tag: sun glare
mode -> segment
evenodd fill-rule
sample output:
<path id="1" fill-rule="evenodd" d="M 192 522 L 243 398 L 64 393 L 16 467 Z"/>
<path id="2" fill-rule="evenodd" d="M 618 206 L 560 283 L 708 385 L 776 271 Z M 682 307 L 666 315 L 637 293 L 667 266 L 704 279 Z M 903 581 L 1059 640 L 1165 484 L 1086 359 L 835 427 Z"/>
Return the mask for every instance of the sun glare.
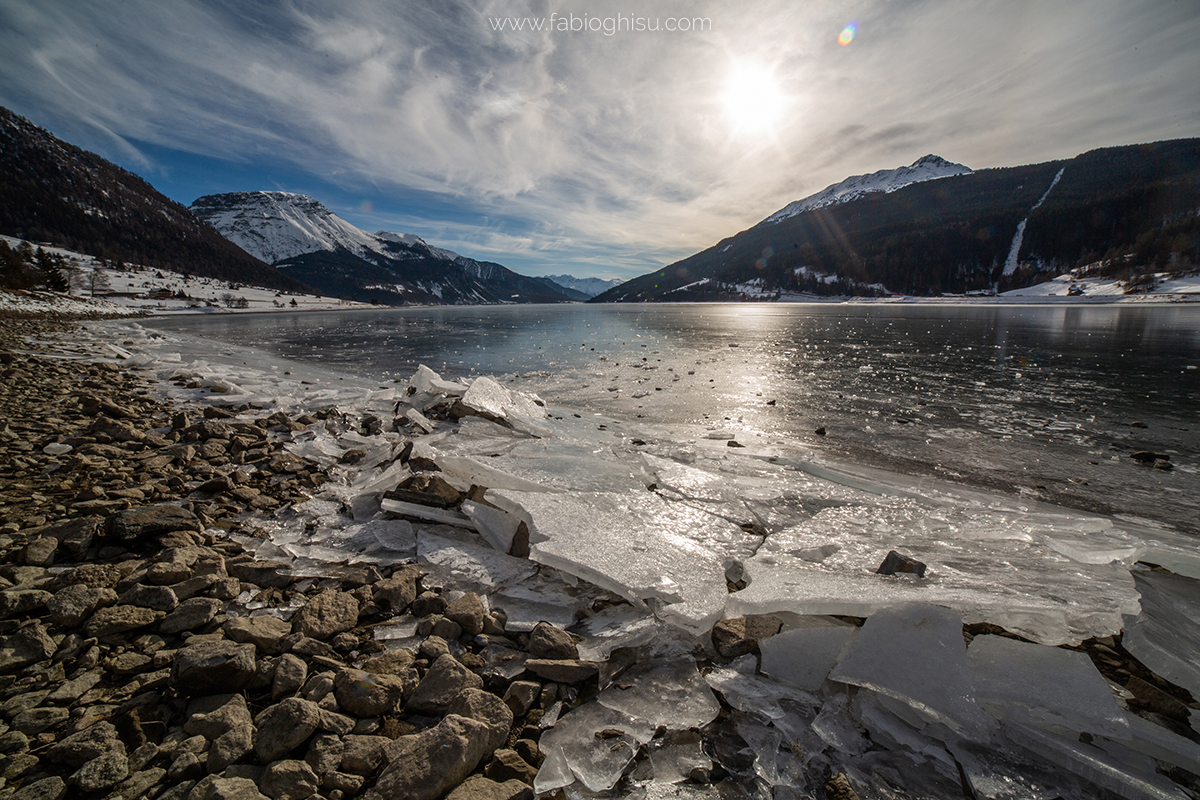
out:
<path id="1" fill-rule="evenodd" d="M 771 130 L 781 117 L 784 105 L 784 97 L 771 70 L 758 64 L 739 64 L 732 68 L 726 81 L 726 87 L 722 100 L 731 122 L 740 133 L 762 133 Z"/>

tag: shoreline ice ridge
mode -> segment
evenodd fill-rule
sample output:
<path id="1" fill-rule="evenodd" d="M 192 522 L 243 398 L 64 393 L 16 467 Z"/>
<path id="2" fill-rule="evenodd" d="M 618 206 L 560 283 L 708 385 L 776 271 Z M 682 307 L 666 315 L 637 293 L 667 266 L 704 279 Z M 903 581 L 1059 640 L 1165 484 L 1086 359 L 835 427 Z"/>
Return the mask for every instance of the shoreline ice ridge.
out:
<path id="1" fill-rule="evenodd" d="M 841 648 L 824 653 L 829 662 L 807 711 L 784 703 L 779 715 L 750 698 L 737 734 L 759 748 L 755 769 L 761 780 L 796 788 L 833 762 L 861 781 L 900 752 L 922 764 L 930 781 L 951 780 L 947 765 L 960 764 L 973 785 L 983 786 L 1011 761 L 1033 763 L 1032 752 L 1106 786 L 1129 775 L 1130 796 L 1181 796 L 1161 777 L 1133 767 L 1139 750 L 1178 765 L 1199 752 L 1181 736 L 1150 748 L 1138 732 L 1123 740 L 1127 708 L 1115 707 L 1100 726 L 1064 699 L 1047 719 L 1025 717 L 991 688 L 1006 670 L 1029 669 L 1030 680 L 1054 682 L 1076 668 L 1091 676 L 1092 664 L 1048 665 L 1033 655 L 1054 646 L 1114 635 L 1141 612 L 1131 567 L 1149 553 L 1186 550 L 1186 542 L 1164 530 L 1149 542 L 1113 520 L 985 493 L 866 471 L 737 454 L 700 439 L 688 464 L 673 456 L 681 445 L 638 430 L 639 446 L 625 423 L 561 413 L 488 377 L 460 384 L 422 366 L 407 385 L 379 388 L 328 379 L 308 381 L 246 364 L 182 364 L 165 336 L 121 346 L 162 381 L 185 374 L 193 389 L 172 388 L 181 398 L 271 409 L 338 405 L 338 418 L 291 433 L 290 452 L 328 468 L 332 479 L 313 499 L 263 523 L 269 544 L 318 577 L 341 562 L 413 559 L 454 586 L 477 587 L 491 605 L 506 610 L 513 630 L 530 630 L 541 618 L 584 634 L 580 649 L 603 659 L 616 649 L 665 638 L 712 658 L 706 635 L 721 618 L 776 614 L 790 632 L 835 614 L 868 618 Z M 432 474 L 471 499 L 458 512 L 415 518 L 411 507 L 384 494 L 420 474 Z M 962 649 L 962 623 L 992 623 L 1035 642 L 1017 650 Z M 939 674 L 945 657 L 961 665 L 960 705 L 940 711 L 918 692 Z M 930 566 L 926 579 L 878 576 L 873 571 L 889 549 L 900 549 Z M 896 661 L 895 636 L 929 625 L 940 625 L 939 644 Z M 1043 747 L 1074 728 L 1106 739 L 1105 767 L 1076 743 Z M 582 779 L 579 742 L 552 755 L 561 787 Z M 729 699 L 745 681 L 767 681 L 751 666 L 710 684 Z M 839 755 L 786 756 L 788 742 Z M 594 628 L 595 606 L 624 610 Z M 979 740 L 1006 743 L 983 756 L 970 748 Z M 889 753 L 854 744 L 865 733 Z M 889 636 L 862 638 L 890 621 Z M 524 525 L 528 557 L 516 555 Z M 727 571 L 739 564 L 743 586 Z M 614 605 L 610 592 L 634 605 Z M 1194 570 L 1197 559 L 1177 558 Z"/>

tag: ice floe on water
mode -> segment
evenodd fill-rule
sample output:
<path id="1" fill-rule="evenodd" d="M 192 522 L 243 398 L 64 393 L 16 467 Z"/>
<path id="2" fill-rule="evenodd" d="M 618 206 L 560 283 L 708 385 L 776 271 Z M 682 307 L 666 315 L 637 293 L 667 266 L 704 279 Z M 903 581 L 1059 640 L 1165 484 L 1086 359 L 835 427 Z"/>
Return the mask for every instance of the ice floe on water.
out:
<path id="1" fill-rule="evenodd" d="M 305 502 L 256 521 L 259 556 L 293 560 L 315 577 L 357 564 L 417 562 L 450 591 L 475 590 L 506 615 L 509 632 L 529 631 L 543 619 L 577 634 L 580 658 L 603 664 L 598 696 L 560 717 L 541 734 L 542 763 L 534 789 L 580 797 L 614 788 L 632 797 L 718 797 L 718 789 L 695 784 L 715 766 L 774 797 L 809 797 L 837 772 L 866 796 L 896 797 L 895 786 L 920 796 L 961 797 L 965 783 L 976 798 L 1093 797 L 1097 787 L 1126 798 L 1186 797 L 1163 770 L 1200 770 L 1200 749 L 1193 739 L 1131 713 L 1128 691 L 1105 678 L 1084 653 L 1057 647 L 1124 632 L 1125 647 L 1149 668 L 1200 694 L 1200 596 L 1195 578 L 1134 566 L 1141 558 L 1195 571 L 1194 541 L 1142 522 L 1101 517 L 925 480 L 814 461 L 809 454 L 716 446 L 721 440 L 669 438 L 662 430 L 548 405 L 495 379 L 450 380 L 423 366 L 408 380 L 381 386 L 228 348 L 207 354 L 198 345 L 133 327 L 123 328 L 122 358 L 156 374 L 169 395 L 225 407 L 250 419 L 284 411 L 289 423 L 276 431 L 292 457 L 318 464 L 330 478 Z M 776 626 L 733 661 L 714 652 L 714 624 L 747 615 L 773 615 Z M 418 626 L 400 620 L 376 633 L 389 647 L 419 641 Z M 921 563 L 920 573 L 877 574 L 890 550 Z M 512 677 L 523 668 L 499 647 L 491 656 Z M 1000 627 L 964 638 L 964 626 L 983 623 Z"/>

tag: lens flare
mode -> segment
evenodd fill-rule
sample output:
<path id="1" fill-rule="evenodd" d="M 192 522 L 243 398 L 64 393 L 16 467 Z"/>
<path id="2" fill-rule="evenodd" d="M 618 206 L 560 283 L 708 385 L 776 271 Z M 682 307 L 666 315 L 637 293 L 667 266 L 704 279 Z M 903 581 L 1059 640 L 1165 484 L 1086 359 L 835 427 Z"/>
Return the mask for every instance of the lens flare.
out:
<path id="1" fill-rule="evenodd" d="M 855 37 L 857 30 L 857 22 L 851 22 L 842 30 L 838 37 L 839 44 L 844 47 L 850 43 Z"/>
<path id="2" fill-rule="evenodd" d="M 368 199 L 363 199 L 359 205 L 359 210 L 364 213 L 369 213 L 373 212 L 373 205 L 372 201 Z"/>

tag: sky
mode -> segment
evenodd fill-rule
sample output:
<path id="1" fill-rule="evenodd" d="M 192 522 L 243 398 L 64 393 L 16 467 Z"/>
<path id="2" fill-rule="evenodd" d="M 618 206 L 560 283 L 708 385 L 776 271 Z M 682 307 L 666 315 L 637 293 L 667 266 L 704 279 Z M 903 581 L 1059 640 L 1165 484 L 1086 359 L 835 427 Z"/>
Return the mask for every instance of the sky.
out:
<path id="1" fill-rule="evenodd" d="M 1200 136 L 1200 3 L 1190 0 L 745 0 L 741 2 L 510 0 L 123 0 L 0 0 L 0 103 L 62 138 L 117 162 L 185 206 L 204 193 L 278 189 L 308 194 L 362 229 L 414 233 L 437 245 L 530 275 L 561 274 L 629 279 L 694 253 L 847 176 L 902 166 L 930 152 L 976 169 L 1064 159 L 1098 147 Z"/>

